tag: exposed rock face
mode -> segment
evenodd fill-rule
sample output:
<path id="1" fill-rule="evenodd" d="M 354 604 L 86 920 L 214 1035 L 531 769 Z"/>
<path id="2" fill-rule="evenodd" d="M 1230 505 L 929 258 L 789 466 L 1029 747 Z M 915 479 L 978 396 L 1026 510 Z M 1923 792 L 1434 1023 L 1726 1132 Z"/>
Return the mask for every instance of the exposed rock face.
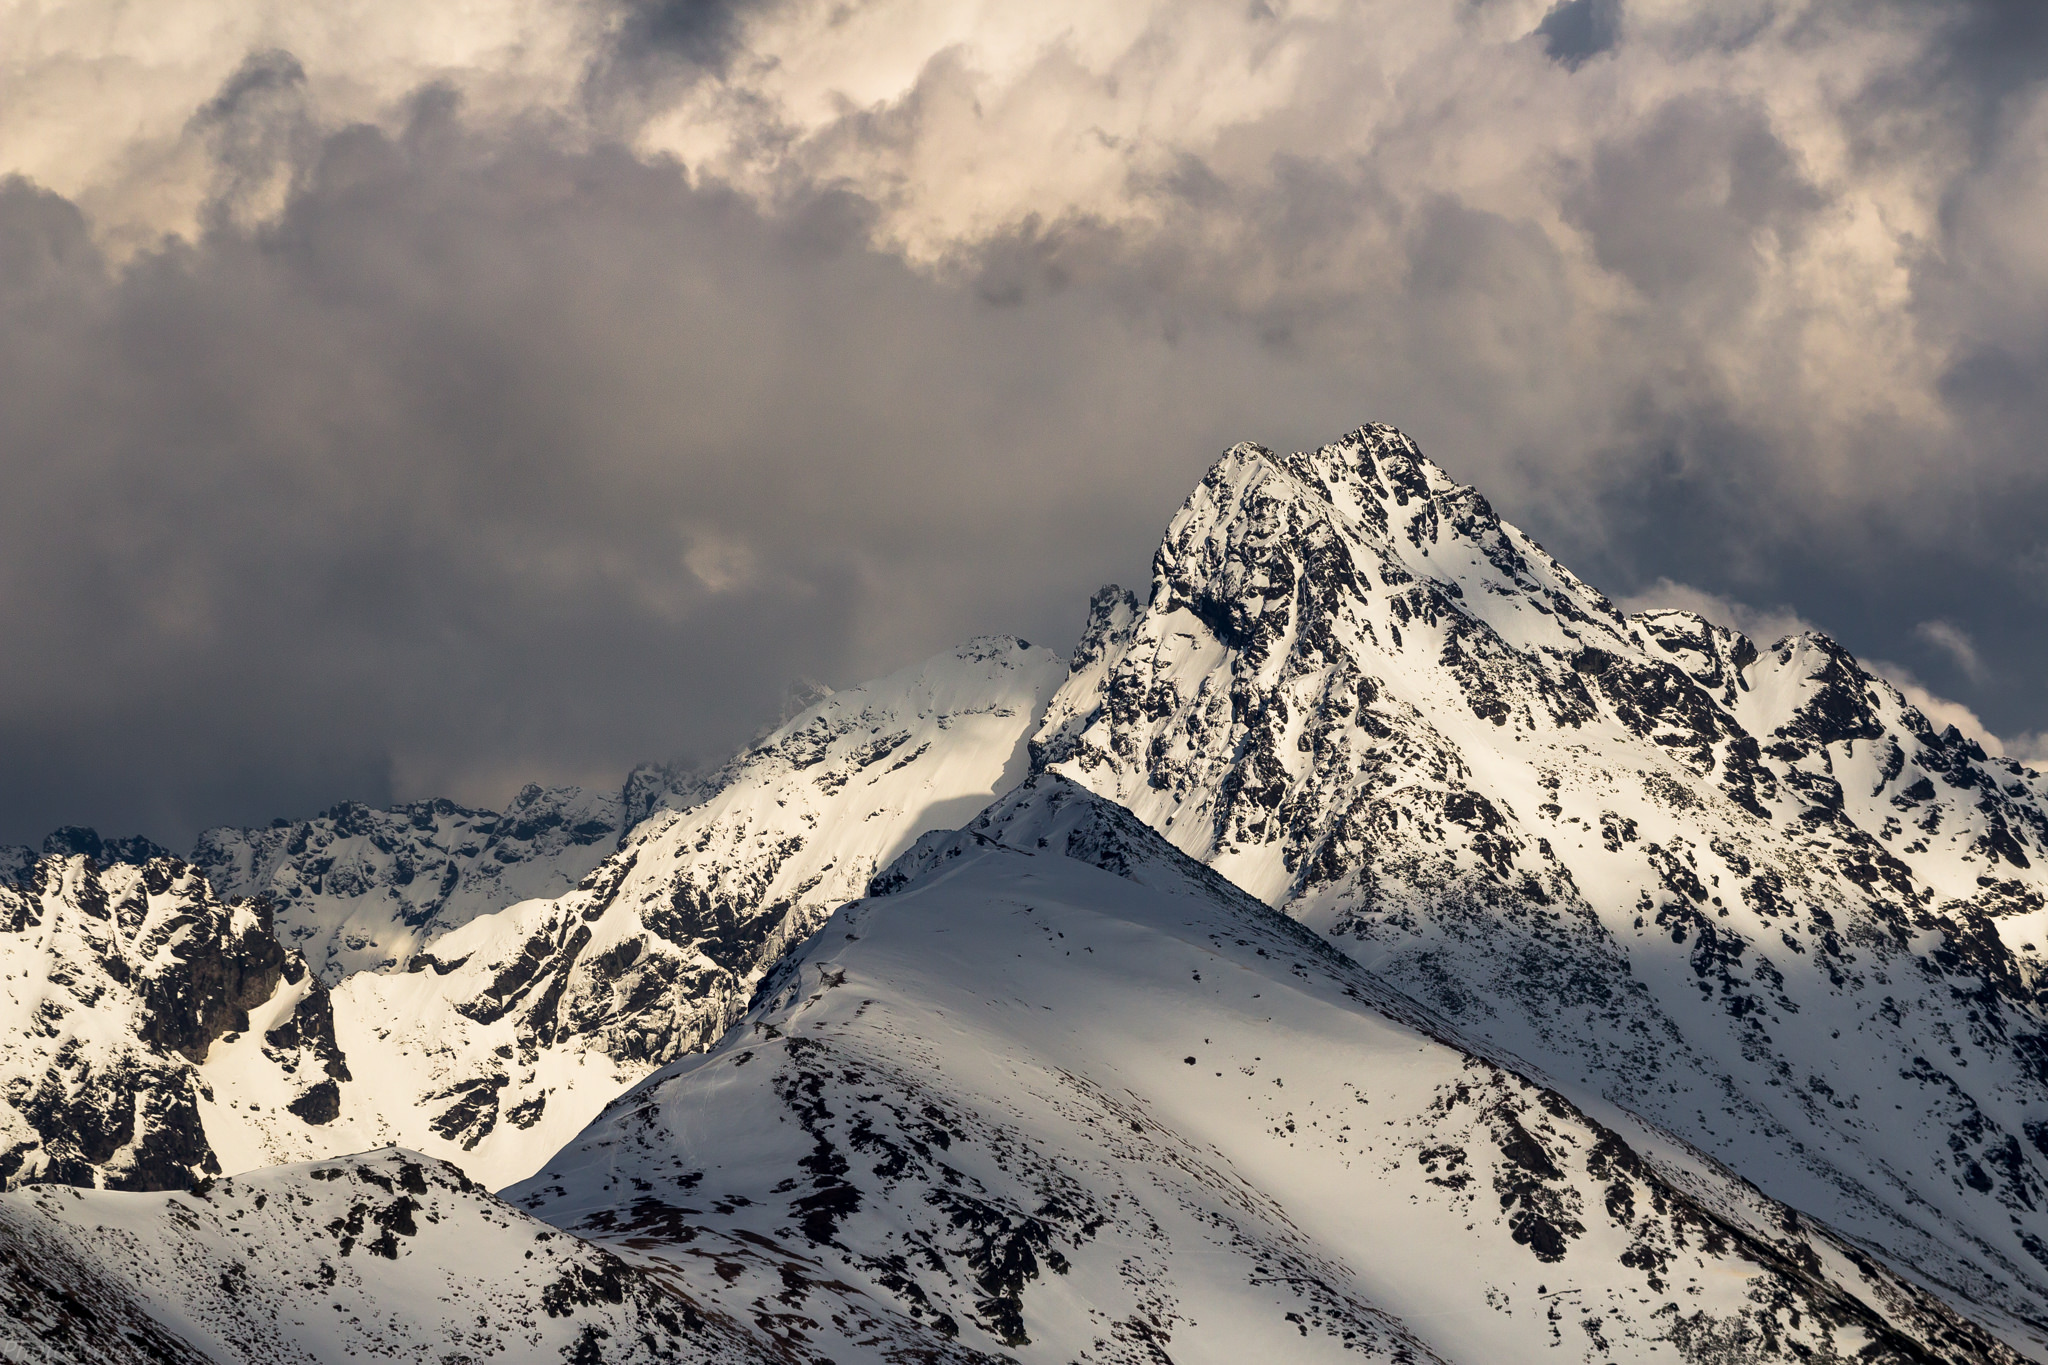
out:
<path id="1" fill-rule="evenodd" d="M 64 826 L 44 837 L 40 854 L 25 846 L 0 846 L 0 883 L 20 883 L 25 881 L 41 857 L 63 858 L 77 856 L 92 858 L 100 868 L 122 863 L 141 866 L 156 858 L 172 856 L 169 851 L 143 837 L 105 838 L 90 827 Z"/>
<path id="2" fill-rule="evenodd" d="M 762 1365 L 779 1361 L 748 1328 L 703 1310 L 688 1291 L 632 1268 L 611 1254 L 549 1228 L 498 1201 L 450 1165 L 389 1148 L 336 1161 L 279 1167 L 208 1183 L 188 1194 L 136 1197 L 44 1189 L 0 1195 L 0 1358 L 39 1365 L 249 1365 L 277 1361 L 556 1361 L 574 1365 Z"/>
<path id="3" fill-rule="evenodd" d="M 2037 1325 L 2048 1321 L 2048 1043 L 2041 947 L 2048 947 L 2048 779 L 1931 725 L 1892 688 L 1818 634 L 1761 644 L 1682 612 L 1626 618 L 1390 428 L 1371 426 L 1313 453 L 1284 456 L 1242 445 L 1223 457 L 1170 523 L 1145 601 L 1111 588 L 1098 595 L 1070 677 L 1034 745 L 1038 763 L 1125 804 L 1174 843 L 1475 1033 L 1539 1066 L 1580 1103 L 1629 1108 L 1953 1295 Z"/>
<path id="4" fill-rule="evenodd" d="M 631 1092 L 509 1198 L 552 1223 L 680 1277 L 733 1318 L 802 1326 L 801 1359 L 913 1359 L 918 1342 L 1027 1361 L 1258 1360 L 2015 1361 L 2010 1350 L 1936 1299 L 1701 1160 L 1677 1184 L 1563 1096 L 1461 1047 L 1439 1022 L 1306 931 L 1187 859 L 1127 813 L 1053 775 L 1027 783 L 958 833 L 929 836 L 875 881 L 879 896 L 848 906 L 771 974 L 743 1022 L 707 1055 L 682 1061 Z"/>
<path id="5" fill-rule="evenodd" d="M 272 1111 L 349 1074 L 334 1037 L 325 990 L 275 937 L 263 902 L 221 903 L 194 869 L 168 856 L 102 868 L 87 856 L 39 859 L 19 887 L 0 886 L 0 1009 L 6 1010 L 8 1046 L 0 1059 L 0 1178 L 136 1190 L 184 1188 L 198 1176 L 220 1170 L 223 1142 L 237 1160 L 252 1150 L 288 1153 L 316 1141 L 303 1118 Z M 247 1039 L 252 1027 L 282 1014 L 288 1023 L 260 1042 Z"/>

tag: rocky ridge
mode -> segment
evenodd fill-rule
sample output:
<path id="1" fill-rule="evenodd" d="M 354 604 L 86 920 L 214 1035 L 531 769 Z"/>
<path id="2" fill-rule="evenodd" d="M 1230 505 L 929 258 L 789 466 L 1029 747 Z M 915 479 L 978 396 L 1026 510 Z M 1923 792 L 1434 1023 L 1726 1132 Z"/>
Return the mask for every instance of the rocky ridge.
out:
<path id="1" fill-rule="evenodd" d="M 2048 1065 L 2041 948 L 2048 945 L 2048 779 L 1932 725 L 1893 688 L 1817 633 L 1762 644 L 1683 612 L 1626 617 L 1390 428 L 1370 426 L 1315 452 L 1281 455 L 1247 444 L 1227 453 L 1169 524 L 1145 600 L 1113 588 L 1098 594 L 1069 678 L 1034 743 L 1035 761 L 1125 805 L 1180 848 L 1305 924 L 1469 1033 L 1524 1059 L 1583 1105 L 1627 1109 L 1715 1159 L 1962 1303 L 1989 1307 L 2032 1350 L 2048 1342 Z"/>
<path id="2" fill-rule="evenodd" d="M 933 1343 L 1021 1361 L 1272 1360 L 1729 1360 L 2015 1361 L 2010 1349 L 1858 1250 L 1705 1165 L 1684 1190 L 1562 1095 L 1461 1047 L 1437 1020 L 1307 932 L 1186 858 L 1124 811 L 1054 775 L 1015 790 L 961 831 L 926 838 L 774 970 L 742 1023 L 706 1054 L 683 1059 L 634 1089 L 508 1199 L 646 1269 L 680 1273 L 715 1305 L 807 1361 L 900 1359 L 912 1342 L 869 1325 L 893 1313 Z"/>
<path id="3" fill-rule="evenodd" d="M 635 770 L 618 792 L 527 785 L 502 812 L 470 809 L 442 798 L 377 810 L 357 802 L 343 803 L 309 820 L 276 820 L 267 828 L 214 827 L 199 836 L 192 860 L 223 897 L 265 896 L 272 902 L 280 936 L 307 957 L 330 986 L 353 972 L 399 966 L 434 936 L 520 901 L 567 894 L 618 848 L 631 829 L 659 807 L 690 804 L 706 794 L 694 774 L 650 765 Z"/>

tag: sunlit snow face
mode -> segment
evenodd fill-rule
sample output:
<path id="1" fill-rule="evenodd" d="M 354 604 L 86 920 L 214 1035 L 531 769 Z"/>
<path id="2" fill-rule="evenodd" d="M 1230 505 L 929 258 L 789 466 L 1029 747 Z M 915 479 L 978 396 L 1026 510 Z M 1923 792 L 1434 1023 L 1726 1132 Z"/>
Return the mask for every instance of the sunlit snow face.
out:
<path id="1" fill-rule="evenodd" d="M 1064 640 L 1097 581 L 1140 578 L 1160 524 L 1208 459 L 1236 438 L 1305 446 L 1369 417 L 1397 421 L 1611 592 L 1657 582 L 1793 608 L 1967 704 L 2003 735 L 2039 729 L 2034 635 L 1994 628 L 2047 595 L 2033 445 L 2048 261 L 2039 244 L 2044 101 L 2027 7 L 1608 3 L 1055 5 L 487 0 L 428 21 L 377 0 L 308 9 L 197 0 L 139 10 L 80 0 L 0 16 L 0 171 L 26 176 L 2 196 L 0 444 L 26 470 L 1 513 L 8 638 L 36 639 L 54 682 L 19 672 L 0 691 L 9 765 L 65 804 L 22 820 L 28 838 L 57 815 L 155 827 L 431 789 L 499 802 L 525 777 L 582 776 L 681 746 L 720 752 L 791 673 L 868 677 L 982 629 Z M 199 718 L 182 778 L 144 780 L 122 759 L 178 716 Z M 217 757 L 254 724 L 285 774 L 245 811 L 222 808 L 256 783 Z M 1949 621 L 1986 651 L 1977 677 L 1914 625 Z M 343 738 L 312 746 L 285 694 L 337 719 Z M 83 675 L 105 677 L 90 707 L 70 704 Z M 147 690 L 113 662 L 151 657 Z M 611 707 L 580 703 L 596 667 Z"/>

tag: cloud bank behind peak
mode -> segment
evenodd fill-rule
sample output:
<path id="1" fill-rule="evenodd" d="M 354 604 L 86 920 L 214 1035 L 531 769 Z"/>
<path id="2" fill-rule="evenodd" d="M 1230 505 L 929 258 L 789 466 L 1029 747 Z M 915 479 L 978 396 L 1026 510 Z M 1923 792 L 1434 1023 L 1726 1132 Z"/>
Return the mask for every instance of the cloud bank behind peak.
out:
<path id="1" fill-rule="evenodd" d="M 1599 3 L 1118 5 L 489 3 L 442 22 L 375 0 L 328 8 L 76 0 L 1 19 L 0 197 L 0 625 L 17 652 L 0 688 L 0 842 L 72 821 L 178 839 L 198 824 L 434 790 L 488 800 L 524 778 L 610 775 L 635 759 L 736 743 L 794 673 L 850 682 L 984 629 L 1063 641 L 1095 581 L 1139 578 L 1160 525 L 1215 451 L 1239 438 L 1308 445 L 1366 419 L 1393 421 L 1617 596 L 1668 580 L 1729 601 L 1780 601 L 1860 651 L 1901 660 L 2005 733 L 2048 729 L 2044 488 L 2048 173 L 2047 38 L 2026 7 Z"/>

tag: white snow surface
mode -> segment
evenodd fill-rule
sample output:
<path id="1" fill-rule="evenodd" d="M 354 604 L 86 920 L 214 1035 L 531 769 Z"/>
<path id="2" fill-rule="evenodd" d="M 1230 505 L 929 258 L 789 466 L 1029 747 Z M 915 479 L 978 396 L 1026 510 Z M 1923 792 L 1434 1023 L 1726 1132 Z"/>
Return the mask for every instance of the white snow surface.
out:
<path id="1" fill-rule="evenodd" d="M 700 1313 L 690 1296 L 577 1239 L 564 1236 L 490 1196 L 453 1167 L 404 1150 L 390 1149 L 332 1161 L 283 1166 L 207 1184 L 191 1193 L 119 1193 L 46 1186 L 0 1195 L 0 1287 L 19 1312 L 0 1315 L 0 1357 L 24 1365 L 124 1365 L 145 1360 L 233 1365 L 311 1365 L 366 1360 L 419 1362 L 556 1361 L 617 1365 L 771 1361 L 743 1326 Z M 47 1292 L 53 1280 L 67 1287 L 63 1298 Z"/>
<path id="2" fill-rule="evenodd" d="M 1624 616 L 1391 428 L 1370 426 L 1315 452 L 1282 456 L 1249 444 L 1226 453 L 1170 523 L 1146 601 L 1105 588 L 1035 748 L 1039 763 L 1125 805 L 1170 840 L 1492 1045 L 1526 1059 L 1586 1106 L 1629 1109 L 1961 1303 L 1989 1307 L 2029 1352 L 2048 1355 L 2048 983 L 2048 778 L 1932 727 L 1897 691 L 1817 633 L 1761 645 L 1685 612 Z"/>
<path id="3" fill-rule="evenodd" d="M 671 1269 L 712 1305 L 809 1361 L 903 1360 L 908 1340 L 872 1326 L 894 1313 L 937 1341 L 1016 1361 L 1208 1361 L 2013 1360 L 2007 1348 L 1838 1240 L 1703 1163 L 1686 1194 L 1560 1096 L 1464 1049 L 1432 1017 L 1305 931 L 1181 855 L 1126 813 L 1059 777 L 1025 784 L 961 832 L 927 838 L 774 971 L 747 1017 L 707 1054 L 675 1062 L 621 1098 L 508 1200 L 643 1267 Z"/>
<path id="4" fill-rule="evenodd" d="M 1065 670 L 1059 656 L 1008 637 L 986 637 L 873 683 L 831 694 L 789 720 L 708 780 L 715 794 L 689 810 L 654 813 L 570 894 L 477 917 L 417 950 L 403 971 L 351 975 L 334 992 L 337 1039 L 352 1068 L 375 1082 L 344 1090 L 337 1151 L 394 1142 L 452 1160 L 493 1189 L 529 1174 L 624 1088 L 676 1056 L 709 1044 L 741 1013 L 761 972 L 922 832 L 957 825 L 1024 776 L 1028 740 Z"/>

